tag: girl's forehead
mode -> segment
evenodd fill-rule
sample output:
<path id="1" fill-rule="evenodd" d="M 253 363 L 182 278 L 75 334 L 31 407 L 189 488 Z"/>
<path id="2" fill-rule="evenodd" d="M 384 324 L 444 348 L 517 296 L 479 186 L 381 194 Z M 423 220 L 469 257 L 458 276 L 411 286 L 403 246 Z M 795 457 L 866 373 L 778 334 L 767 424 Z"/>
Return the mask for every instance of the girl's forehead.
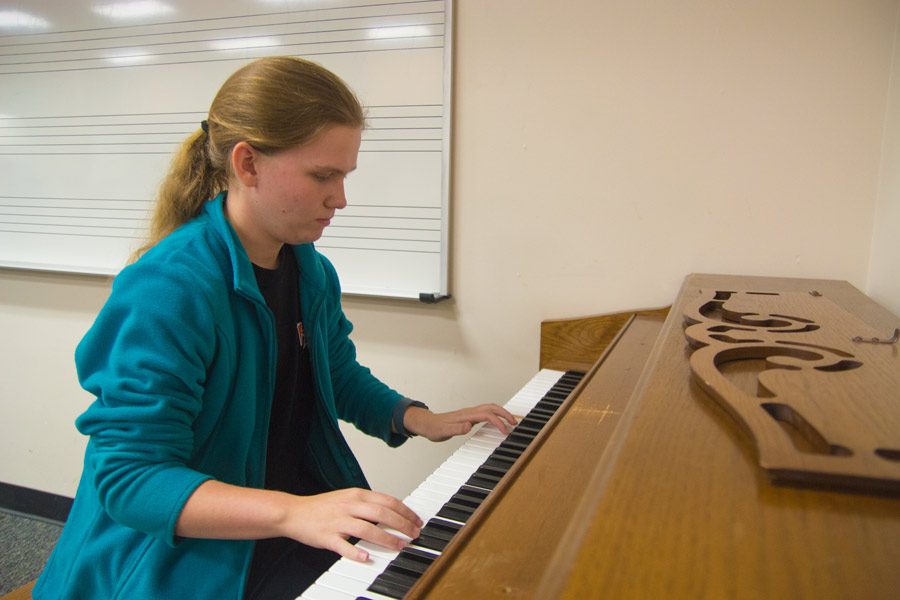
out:
<path id="1" fill-rule="evenodd" d="M 348 173 L 355 169 L 361 140 L 361 132 L 359 128 L 335 125 L 325 129 L 322 133 L 309 143 L 285 150 L 279 154 L 287 160 L 296 160 L 310 167 L 337 170 Z"/>

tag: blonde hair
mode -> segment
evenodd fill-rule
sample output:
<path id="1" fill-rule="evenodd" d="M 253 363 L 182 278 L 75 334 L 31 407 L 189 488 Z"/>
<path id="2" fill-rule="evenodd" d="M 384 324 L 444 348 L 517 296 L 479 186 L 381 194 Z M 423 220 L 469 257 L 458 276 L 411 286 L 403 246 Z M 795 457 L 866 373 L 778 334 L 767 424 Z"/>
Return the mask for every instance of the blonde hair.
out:
<path id="1" fill-rule="evenodd" d="M 296 57 L 266 57 L 250 63 L 232 74 L 221 87 L 211 105 L 206 125 L 208 132 L 201 128 L 190 135 L 176 152 L 167 175 L 160 186 L 147 241 L 132 257 L 137 258 L 178 227 L 198 215 L 207 201 L 227 188 L 230 175 L 229 157 L 234 146 L 243 140 L 261 152 L 274 153 L 311 142 L 329 125 L 341 125 L 362 128 L 366 125 L 364 112 L 356 96 L 339 77 L 315 63 Z"/>

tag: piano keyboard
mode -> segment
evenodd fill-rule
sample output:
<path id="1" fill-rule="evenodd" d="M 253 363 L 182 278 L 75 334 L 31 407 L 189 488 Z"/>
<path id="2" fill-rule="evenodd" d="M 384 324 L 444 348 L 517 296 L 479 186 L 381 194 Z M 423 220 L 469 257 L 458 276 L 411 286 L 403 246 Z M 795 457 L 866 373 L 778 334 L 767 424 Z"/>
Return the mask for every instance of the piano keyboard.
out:
<path id="1" fill-rule="evenodd" d="M 363 563 L 341 558 L 296 600 L 395 600 L 403 597 L 487 496 L 582 378 L 582 373 L 544 369 L 532 378 L 504 407 L 513 414 L 525 416 L 507 437 L 495 427 L 486 423 L 405 499 L 404 503 L 417 513 L 425 523 L 418 538 L 402 551 L 393 551 L 365 542 L 356 543 L 370 554 L 369 562 Z"/>

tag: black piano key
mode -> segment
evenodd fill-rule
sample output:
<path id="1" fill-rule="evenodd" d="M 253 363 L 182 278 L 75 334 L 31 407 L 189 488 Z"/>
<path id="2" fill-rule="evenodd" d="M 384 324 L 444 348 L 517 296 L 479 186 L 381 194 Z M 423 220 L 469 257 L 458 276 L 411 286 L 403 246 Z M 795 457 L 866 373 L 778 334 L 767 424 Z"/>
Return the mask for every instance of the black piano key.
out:
<path id="1" fill-rule="evenodd" d="M 432 550 L 438 552 L 442 552 L 447 545 L 448 541 L 429 535 L 420 532 L 420 536 L 410 542 L 413 545 Z"/>
<path id="2" fill-rule="evenodd" d="M 403 550 L 398 555 L 392 562 L 404 565 L 409 570 L 423 572 L 438 556 L 412 547 L 408 547 Z"/>
<path id="3" fill-rule="evenodd" d="M 524 450 L 520 448 L 502 447 L 498 447 L 491 455 L 491 457 L 502 458 L 507 458 L 515 462 L 519 458 L 523 451 Z"/>
<path id="4" fill-rule="evenodd" d="M 462 526 L 458 524 L 433 518 L 428 521 L 421 531 L 427 531 L 429 535 L 443 539 L 450 540 L 459 530 Z"/>
<path id="5" fill-rule="evenodd" d="M 483 464 L 486 466 L 490 466 L 497 469 L 504 469 L 508 471 L 515 462 L 504 457 L 496 456 L 491 455 Z"/>
<path id="6" fill-rule="evenodd" d="M 506 453 L 507 456 L 511 456 L 518 460 L 518 455 L 524 451 L 528 444 L 523 444 L 516 442 L 506 440 L 502 442 L 495 448 L 494 452 L 500 451 L 502 453 Z"/>
<path id="7" fill-rule="evenodd" d="M 521 426 L 534 427 L 539 429 L 543 427 L 550 418 L 550 416 L 538 414 L 530 412 L 517 423 L 516 427 Z"/>
<path id="8" fill-rule="evenodd" d="M 541 408 L 535 407 L 528 414 L 528 416 L 533 416 L 539 418 L 545 419 L 547 422 L 555 413 L 555 411 Z"/>
<path id="9" fill-rule="evenodd" d="M 533 414 L 530 413 L 517 423 L 517 427 L 522 426 L 533 428 L 542 429 L 551 418 L 548 416 Z"/>
<path id="10" fill-rule="evenodd" d="M 529 416 L 524 418 L 517 425 L 515 429 L 521 431 L 532 434 L 534 437 L 544 428 L 549 421 L 551 417 L 542 417 Z"/>
<path id="11" fill-rule="evenodd" d="M 465 524 L 474 512 L 472 508 L 448 502 L 436 513 L 438 517 L 457 521 Z"/>
<path id="12" fill-rule="evenodd" d="M 523 424 L 521 421 L 512 431 L 512 433 L 523 435 L 527 435 L 533 438 L 541 431 L 543 423 L 541 426 L 536 426 L 531 422 Z"/>
<path id="13" fill-rule="evenodd" d="M 509 469 L 503 468 L 498 468 L 492 465 L 489 465 L 485 463 L 480 466 L 475 472 L 488 476 L 496 477 L 498 480 L 504 476 Z"/>
<path id="14" fill-rule="evenodd" d="M 488 491 L 492 491 L 499 482 L 499 478 L 481 475 L 477 473 L 473 473 L 466 482 L 466 484 L 475 487 L 481 488 Z"/>
<path id="15" fill-rule="evenodd" d="M 461 527 L 461 525 L 446 521 L 435 519 L 431 519 L 420 531 L 420 536 L 411 542 L 412 545 L 426 548 L 437 551 L 442 552 L 453 536 Z"/>
<path id="16" fill-rule="evenodd" d="M 473 475 L 477 475 L 484 478 L 493 480 L 498 482 L 502 479 L 506 472 L 497 472 L 488 467 L 488 468 L 482 466 L 477 469 Z"/>
<path id="17" fill-rule="evenodd" d="M 466 483 L 473 486 L 478 487 L 491 491 L 496 487 L 498 480 L 486 477 L 483 477 L 477 474 L 473 474 L 467 481 Z"/>
<path id="18" fill-rule="evenodd" d="M 546 400 L 540 400 L 535 406 L 536 409 L 550 412 L 554 414 L 561 404 L 552 401 Z"/>
<path id="19" fill-rule="evenodd" d="M 559 405 L 556 401 L 546 400 L 539 400 L 532 408 L 529 412 L 529 415 L 533 414 L 550 413 L 551 415 L 555 413 Z"/>
<path id="20" fill-rule="evenodd" d="M 438 517 L 464 523 L 469 519 L 481 503 L 469 502 L 461 501 L 464 499 L 459 499 L 455 500 L 451 499 L 446 502 L 437 513 Z"/>
<path id="21" fill-rule="evenodd" d="M 522 436 L 515 439 L 527 438 L 529 444 L 538 435 L 542 428 L 535 428 L 527 426 L 523 426 L 521 427 L 517 427 L 512 431 L 510 435 Z"/>
<path id="22" fill-rule="evenodd" d="M 416 582 L 420 574 L 418 573 L 408 573 L 394 565 L 389 565 L 379 577 L 386 581 L 390 581 L 398 586 L 404 588 L 404 593 L 410 589 Z"/>
<path id="23" fill-rule="evenodd" d="M 517 450 L 521 453 L 528 446 L 528 442 L 524 442 L 512 440 L 507 439 L 496 448 L 503 448 L 504 450 L 508 450 L 513 451 Z"/>
<path id="24" fill-rule="evenodd" d="M 396 598 L 402 598 L 437 556 L 414 548 L 408 547 L 402 551 L 389 565 L 385 571 L 376 578 L 368 588 L 368 590 Z"/>
<path id="25" fill-rule="evenodd" d="M 520 454 L 531 442 L 532 438 L 525 440 L 519 438 L 513 439 L 508 438 L 495 447 L 494 452 L 498 450 L 510 452 L 518 451 Z M 515 460 L 517 460 L 519 456 L 515 456 Z"/>
<path id="26" fill-rule="evenodd" d="M 539 404 L 544 405 L 548 405 L 552 406 L 556 408 L 560 407 L 565 401 L 567 394 L 562 397 L 552 396 L 546 396 L 542 398 L 539 402 Z"/>
<path id="27" fill-rule="evenodd" d="M 497 466 L 506 465 L 509 467 L 516 462 L 516 458 L 515 458 L 501 454 L 496 453 L 492 453 L 485 462 L 492 461 Z"/>
<path id="28" fill-rule="evenodd" d="M 474 497 L 464 493 L 458 492 L 446 502 L 438 512 L 436 516 L 465 523 L 483 501 L 484 497 Z"/>
<path id="29" fill-rule="evenodd" d="M 449 506 L 474 512 L 480 505 L 482 501 L 475 501 L 465 497 L 455 496 L 449 500 L 444 506 Z"/>
<path id="30" fill-rule="evenodd" d="M 380 574 L 370 585 L 367 589 L 370 591 L 399 600 L 403 598 L 410 589 L 396 584 L 388 578 L 383 578 Z"/>
<path id="31" fill-rule="evenodd" d="M 438 555 L 430 552 L 426 552 L 417 548 L 407 547 L 400 551 L 400 552 L 394 560 L 403 560 L 407 562 L 416 562 L 427 568 L 430 564 L 434 562 Z"/>
<path id="32" fill-rule="evenodd" d="M 565 398 L 560 398 L 549 395 L 545 395 L 537 404 L 540 405 L 548 405 L 556 407 L 561 406 L 564 402 Z"/>
<path id="33" fill-rule="evenodd" d="M 530 444 L 534 437 L 533 435 L 529 435 L 525 433 L 521 433 L 511 432 L 504 441 L 512 443 L 518 443 L 526 445 Z"/>
<path id="34" fill-rule="evenodd" d="M 523 450 L 519 449 L 503 448 L 497 448 L 491 455 L 491 457 L 503 459 L 504 458 L 511 460 L 513 462 L 515 462 L 521 454 Z"/>
<path id="35" fill-rule="evenodd" d="M 468 495 L 467 494 L 458 492 L 452 496 L 448 503 L 452 503 L 461 506 L 467 507 L 473 510 L 479 507 L 483 501 L 483 498 L 479 498 Z"/>
<path id="36" fill-rule="evenodd" d="M 488 493 L 481 489 L 473 488 L 463 484 L 460 488 L 457 493 L 458 496 L 464 496 L 476 500 L 482 501 L 487 497 Z"/>
<path id="37" fill-rule="evenodd" d="M 500 449 L 500 450 L 494 452 L 491 456 L 491 458 L 502 460 L 506 460 L 513 464 L 518 458 L 521 454 L 521 451 L 516 451 L 514 452 L 507 450 Z"/>

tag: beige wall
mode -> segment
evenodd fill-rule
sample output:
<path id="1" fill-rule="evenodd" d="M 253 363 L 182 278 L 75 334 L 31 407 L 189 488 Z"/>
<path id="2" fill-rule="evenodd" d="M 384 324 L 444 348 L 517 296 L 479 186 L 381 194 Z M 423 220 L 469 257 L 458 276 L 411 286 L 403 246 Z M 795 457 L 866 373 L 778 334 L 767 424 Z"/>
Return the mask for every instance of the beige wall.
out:
<path id="1" fill-rule="evenodd" d="M 896 222 L 900 182 L 879 172 L 900 165 L 898 145 L 884 138 L 886 124 L 896 140 L 900 122 L 895 91 L 888 111 L 898 0 L 625 1 L 457 0 L 454 165 L 452 216 L 452 300 L 432 307 L 401 301 L 349 298 L 345 302 L 362 358 L 393 386 L 442 410 L 482 401 L 504 401 L 536 371 L 540 320 L 668 304 L 689 271 L 842 278 L 865 290 L 870 283 L 896 312 L 900 293 L 887 273 L 897 272 Z M 77 479 L 83 445 L 70 422 L 89 400 L 74 384 L 71 351 L 109 291 L 105 282 L 88 278 L 0 271 L 0 358 L 8 372 L 0 383 L 0 480 L 71 495 Z M 391 451 L 350 431 L 351 441 L 376 487 L 403 496 L 453 448 L 417 440 Z M 894 221 L 886 235 L 874 222 Z"/>
<path id="2" fill-rule="evenodd" d="M 867 292 L 874 298 L 900 316 L 900 39 L 895 35 L 890 90 L 886 118 L 880 174 L 880 186 L 876 211 Z M 900 32 L 900 14 L 898 14 L 897 31 Z"/>

